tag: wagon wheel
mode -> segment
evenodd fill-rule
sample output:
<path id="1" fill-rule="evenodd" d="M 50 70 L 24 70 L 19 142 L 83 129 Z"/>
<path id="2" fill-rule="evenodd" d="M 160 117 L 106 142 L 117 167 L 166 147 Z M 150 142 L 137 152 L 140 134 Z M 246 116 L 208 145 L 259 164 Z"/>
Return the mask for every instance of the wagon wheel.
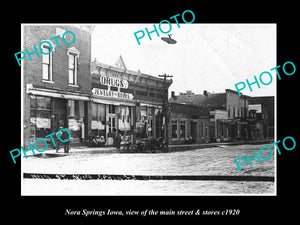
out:
<path id="1" fill-rule="evenodd" d="M 151 148 L 150 150 L 150 146 L 144 146 L 143 148 L 143 152 L 147 152 L 146 153 L 150 152 Z"/>
<path id="2" fill-rule="evenodd" d="M 165 152 L 169 152 L 169 147 L 165 145 L 165 146 L 162 147 L 162 152 L 167 153 Z"/>
<path id="3" fill-rule="evenodd" d="M 132 145 L 130 149 L 131 152 L 135 153 L 137 150 L 137 149 L 136 145 Z"/>

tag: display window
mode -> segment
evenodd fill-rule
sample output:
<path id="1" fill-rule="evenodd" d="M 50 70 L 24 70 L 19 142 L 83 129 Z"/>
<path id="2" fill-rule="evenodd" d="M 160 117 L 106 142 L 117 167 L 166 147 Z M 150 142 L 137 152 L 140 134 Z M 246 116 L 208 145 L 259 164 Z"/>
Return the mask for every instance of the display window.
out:
<path id="1" fill-rule="evenodd" d="M 68 100 L 68 128 L 71 133 L 72 141 L 73 142 L 82 142 L 85 136 L 84 131 L 85 131 L 84 122 L 84 102 L 82 101 L 72 100 Z"/>
<path id="2" fill-rule="evenodd" d="M 30 113 L 31 133 L 31 139 L 33 140 L 37 138 L 43 138 L 47 135 L 51 133 L 51 107 L 50 98 L 48 97 L 37 96 L 31 95 L 30 98 Z"/>
<path id="3" fill-rule="evenodd" d="M 100 104 L 92 103 L 92 122 L 91 126 L 92 130 L 92 135 L 97 138 L 101 138 L 101 140 L 105 139 L 106 135 L 106 105 L 102 104 Z"/>

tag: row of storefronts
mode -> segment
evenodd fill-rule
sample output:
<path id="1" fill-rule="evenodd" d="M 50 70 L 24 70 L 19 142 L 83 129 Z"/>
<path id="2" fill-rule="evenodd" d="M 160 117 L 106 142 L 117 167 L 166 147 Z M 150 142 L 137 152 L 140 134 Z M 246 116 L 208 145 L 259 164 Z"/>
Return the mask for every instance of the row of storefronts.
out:
<path id="1" fill-rule="evenodd" d="M 173 138 L 176 136 L 175 131 L 176 130 L 175 126 L 189 126 L 191 129 L 185 129 L 189 132 L 188 136 L 193 135 L 196 126 L 194 125 L 195 121 L 192 119 L 196 115 L 190 115 L 191 111 L 191 107 L 198 107 L 198 112 L 206 108 L 209 112 L 207 115 L 201 118 L 210 118 L 204 124 L 203 126 L 201 139 L 211 142 L 215 142 L 238 141 L 242 140 L 247 141 L 267 139 L 272 139 L 274 136 L 274 97 L 270 96 L 258 97 L 252 97 L 245 95 L 239 96 L 236 91 L 226 88 L 224 93 L 209 93 L 205 90 L 203 94 L 204 95 L 191 93 L 181 93 L 177 96 L 173 91 L 169 100 L 170 104 L 181 104 L 182 110 L 187 109 L 180 117 L 182 118 L 189 117 L 191 122 L 180 122 L 172 121 L 174 127 Z M 183 129 L 180 129 L 181 134 L 183 134 Z M 199 135 L 196 139 L 199 143 Z"/>
<path id="2" fill-rule="evenodd" d="M 76 42 L 70 46 L 62 43 L 57 51 L 56 43 L 52 43 L 53 51 L 48 55 L 37 58 L 32 62 L 25 58 L 22 63 L 23 79 L 23 112 L 22 116 L 23 128 L 23 146 L 28 146 L 28 143 L 58 131 L 60 127 L 68 128 L 71 133 L 71 144 L 91 145 L 95 143 L 108 146 L 116 144 L 116 135 L 121 136 L 122 141 L 136 139 L 164 137 L 170 144 L 193 143 L 202 143 L 214 141 L 231 141 L 246 138 L 251 139 L 260 138 L 265 135 L 262 130 L 270 130 L 259 120 L 250 118 L 248 110 L 249 96 L 239 97 L 235 91 L 226 89 L 226 93 L 197 95 L 172 95 L 168 102 L 168 90 L 173 80 L 163 79 L 158 77 L 127 69 L 120 55 L 117 65 L 108 65 L 95 60 L 91 63 L 91 34 L 94 26 L 62 26 L 24 25 L 22 31 L 24 35 L 24 49 L 28 49 L 65 31 L 72 31 L 76 36 Z M 50 136 L 48 140 L 51 143 Z"/>
<path id="3" fill-rule="evenodd" d="M 140 139 L 150 137 L 158 138 L 164 135 L 164 125 L 166 119 L 162 112 L 164 99 L 167 99 L 166 93 L 173 80 L 165 80 L 158 77 L 127 69 L 121 56 L 120 56 L 116 65 L 109 65 L 96 61 L 91 62 L 91 35 L 94 26 L 76 25 L 23 25 L 22 32 L 24 37 L 23 48 L 28 49 L 66 31 L 72 31 L 76 37 L 76 41 L 71 46 L 63 43 L 58 46 L 52 41 L 53 50 L 50 54 L 40 57 L 35 57 L 33 62 L 25 58 L 22 63 L 23 79 L 23 112 L 22 116 L 23 128 L 23 146 L 28 146 L 28 142 L 33 142 L 38 138 L 44 138 L 49 134 L 58 131 L 60 127 L 68 128 L 71 133 L 71 144 L 78 144 L 91 145 L 95 141 L 104 145 L 114 145 L 118 134 L 123 140 L 136 138 Z"/>
<path id="4" fill-rule="evenodd" d="M 29 120 L 30 132 L 29 142 L 33 142 L 36 139 L 57 131 L 61 127 L 65 127 L 69 129 L 71 133 L 71 144 L 80 143 L 90 145 L 93 140 L 101 140 L 104 145 L 115 145 L 116 135 L 120 135 L 123 140 L 132 139 L 135 132 L 137 139 L 163 136 L 163 118 L 162 113 L 163 91 L 163 80 L 155 77 L 136 73 L 132 71 L 126 71 L 126 73 L 119 68 L 97 62 L 91 62 L 91 90 L 90 94 L 84 95 L 72 92 L 68 93 L 62 90 L 55 89 L 39 88 L 31 84 L 27 84 L 26 93 L 28 95 L 30 104 L 30 118 L 26 115 Z M 114 78 L 114 82 L 108 83 L 102 82 L 110 78 Z M 168 80 L 167 86 L 172 83 Z M 125 84 L 121 88 L 120 84 Z"/>

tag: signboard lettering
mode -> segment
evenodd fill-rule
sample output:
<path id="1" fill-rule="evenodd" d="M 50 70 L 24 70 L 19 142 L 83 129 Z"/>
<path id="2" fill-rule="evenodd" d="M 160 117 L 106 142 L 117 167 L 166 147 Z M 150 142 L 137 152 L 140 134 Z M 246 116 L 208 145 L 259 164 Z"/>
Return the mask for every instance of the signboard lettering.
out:
<path id="1" fill-rule="evenodd" d="M 133 95 L 130 93 L 120 92 L 108 90 L 104 89 L 94 88 L 92 90 L 93 95 L 104 97 L 108 97 L 115 98 L 131 100 L 133 99 Z"/>
<path id="2" fill-rule="evenodd" d="M 100 83 L 103 85 L 116 87 L 121 88 L 127 89 L 129 85 L 127 80 L 125 80 L 113 77 L 109 77 L 104 75 L 101 75 L 100 78 Z"/>

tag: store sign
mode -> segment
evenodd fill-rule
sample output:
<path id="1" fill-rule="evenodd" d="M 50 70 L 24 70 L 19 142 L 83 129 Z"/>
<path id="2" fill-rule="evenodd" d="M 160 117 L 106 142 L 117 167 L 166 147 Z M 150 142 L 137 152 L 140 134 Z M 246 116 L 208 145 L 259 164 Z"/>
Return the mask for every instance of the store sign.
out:
<path id="1" fill-rule="evenodd" d="M 129 85 L 128 81 L 126 80 L 121 79 L 112 77 L 104 76 L 106 75 L 101 75 L 100 78 L 100 83 L 103 85 L 116 87 L 121 88 L 127 89 Z"/>
<path id="2" fill-rule="evenodd" d="M 106 97 L 117 98 L 122 99 L 131 100 L 133 99 L 133 95 L 130 93 L 120 92 L 108 90 L 104 89 L 94 88 L 92 90 L 93 95 L 99 96 L 102 97 Z"/>

